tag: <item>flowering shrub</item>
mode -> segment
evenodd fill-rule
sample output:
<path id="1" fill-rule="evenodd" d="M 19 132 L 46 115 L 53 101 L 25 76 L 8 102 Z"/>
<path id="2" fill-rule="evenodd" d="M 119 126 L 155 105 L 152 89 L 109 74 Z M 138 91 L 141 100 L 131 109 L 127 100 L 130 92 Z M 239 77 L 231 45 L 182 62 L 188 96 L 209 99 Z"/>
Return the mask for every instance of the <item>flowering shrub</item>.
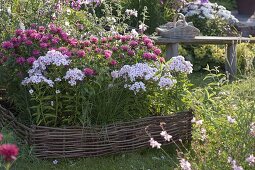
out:
<path id="1" fill-rule="evenodd" d="M 180 10 L 187 18 L 187 19 L 192 21 L 195 26 L 199 29 L 200 29 L 201 33 L 205 35 L 218 36 L 235 35 L 237 34 L 236 30 L 233 26 L 238 22 L 240 22 L 223 6 L 219 5 L 216 3 L 212 3 L 208 1 L 196 1 L 192 2 L 186 3 L 185 4 Z"/>
<path id="2" fill-rule="evenodd" d="M 199 18 L 206 19 L 214 19 L 218 18 L 224 20 L 225 20 L 232 24 L 238 22 L 238 20 L 232 15 L 230 11 L 229 11 L 223 6 L 219 5 L 216 3 L 211 3 L 208 1 L 204 1 L 206 2 L 200 1 L 202 2 L 192 2 L 185 4 L 184 8 L 182 8 L 182 13 L 184 13 L 186 17 L 193 16 L 197 15 Z"/>
<path id="3" fill-rule="evenodd" d="M 140 35 L 134 31 L 129 34 L 121 35 L 117 33 L 103 37 L 91 36 L 83 40 L 78 40 L 73 38 L 61 29 L 53 24 L 51 24 L 47 27 L 37 26 L 36 29 L 22 30 L 16 30 L 15 36 L 1 44 L 3 53 L 1 58 L 2 68 L 6 69 L 7 79 L 5 80 L 10 98 L 15 105 L 23 114 L 30 113 L 32 123 L 40 125 L 60 126 L 64 125 L 99 124 L 131 119 L 152 114 L 152 109 L 154 114 L 165 114 L 186 108 L 187 105 L 183 102 L 183 98 L 187 92 L 187 88 L 186 75 L 192 72 L 192 65 L 181 56 L 175 57 L 171 60 L 167 62 L 160 56 L 161 50 L 155 46 L 152 40 L 144 35 Z M 137 106 L 143 106 L 142 109 Z"/>

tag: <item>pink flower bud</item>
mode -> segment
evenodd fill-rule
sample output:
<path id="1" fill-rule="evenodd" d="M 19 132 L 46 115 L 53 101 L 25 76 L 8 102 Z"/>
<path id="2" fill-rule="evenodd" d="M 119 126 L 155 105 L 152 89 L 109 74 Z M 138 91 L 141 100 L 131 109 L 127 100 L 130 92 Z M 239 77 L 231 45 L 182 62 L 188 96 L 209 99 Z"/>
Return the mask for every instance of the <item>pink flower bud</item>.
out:
<path id="1" fill-rule="evenodd" d="M 104 53 L 106 59 L 110 58 L 112 55 L 112 51 L 108 50 L 105 50 Z"/>
<path id="2" fill-rule="evenodd" d="M 85 68 L 83 71 L 86 76 L 91 76 L 95 74 L 95 71 L 93 69 L 89 68 Z"/>
<path id="3" fill-rule="evenodd" d="M 77 56 L 81 58 L 85 56 L 85 51 L 83 50 L 78 50 L 77 52 Z"/>

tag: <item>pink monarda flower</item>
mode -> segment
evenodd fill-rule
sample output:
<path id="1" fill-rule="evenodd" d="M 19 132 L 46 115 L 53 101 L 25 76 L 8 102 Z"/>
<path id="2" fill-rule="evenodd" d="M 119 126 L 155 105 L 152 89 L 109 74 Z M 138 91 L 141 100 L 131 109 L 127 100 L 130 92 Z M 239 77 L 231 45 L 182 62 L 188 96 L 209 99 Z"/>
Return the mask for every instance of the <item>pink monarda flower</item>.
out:
<path id="1" fill-rule="evenodd" d="M 126 36 L 121 36 L 121 38 L 120 38 L 122 42 L 126 42 L 127 41 Z"/>
<path id="2" fill-rule="evenodd" d="M 138 44 L 138 42 L 134 40 L 133 40 L 129 42 L 129 45 L 132 47 L 136 47 Z"/>
<path id="3" fill-rule="evenodd" d="M 16 59 L 16 63 L 20 64 L 21 65 L 25 63 L 26 61 L 27 60 L 23 57 L 19 57 L 17 58 Z"/>
<path id="4" fill-rule="evenodd" d="M 152 40 L 148 38 L 144 38 L 143 41 L 146 45 L 153 42 L 152 41 Z"/>
<path id="5" fill-rule="evenodd" d="M 112 51 L 114 51 L 114 52 L 118 50 L 118 47 L 114 46 L 116 47 L 112 47 Z"/>
<path id="6" fill-rule="evenodd" d="M 106 37 L 102 37 L 101 40 L 102 44 L 103 43 L 107 42 L 107 38 Z"/>
<path id="7" fill-rule="evenodd" d="M 81 58 L 85 56 L 85 51 L 83 50 L 78 50 L 76 54 L 77 54 L 77 56 Z"/>
<path id="8" fill-rule="evenodd" d="M 40 43 L 40 47 L 43 48 L 47 48 L 48 46 L 48 44 L 46 43 Z"/>
<path id="9" fill-rule="evenodd" d="M 102 49 L 98 48 L 97 49 L 96 47 L 95 52 L 99 54 L 100 52 L 101 54 Z"/>
<path id="10" fill-rule="evenodd" d="M 53 24 L 50 24 L 49 26 L 50 32 L 55 33 L 59 32 L 58 31 L 57 27 Z"/>
<path id="11" fill-rule="evenodd" d="M 57 44 L 61 41 L 60 40 L 58 37 L 56 37 L 52 39 L 52 44 L 56 45 Z"/>
<path id="12" fill-rule="evenodd" d="M 30 40 L 26 40 L 28 41 L 25 41 L 25 44 L 28 46 L 30 46 L 34 43 Z"/>
<path id="13" fill-rule="evenodd" d="M 68 50 L 68 48 L 66 47 L 59 47 L 58 50 L 59 51 L 62 53 L 69 51 Z"/>
<path id="14" fill-rule="evenodd" d="M 110 36 L 109 38 L 108 36 L 108 41 L 112 41 L 113 39 L 114 38 Z"/>
<path id="15" fill-rule="evenodd" d="M 42 35 L 38 33 L 32 33 L 30 36 L 32 39 L 39 40 L 42 38 Z"/>
<path id="16" fill-rule="evenodd" d="M 6 49 L 10 49 L 14 47 L 13 43 L 9 41 L 4 41 L 2 44 L 2 48 Z"/>
<path id="17" fill-rule="evenodd" d="M 70 57 L 72 56 L 72 52 L 71 51 L 67 51 L 62 54 L 69 56 L 67 57 Z"/>
<path id="18" fill-rule="evenodd" d="M 156 48 L 153 50 L 154 54 L 158 55 L 161 54 L 161 50 L 158 48 Z"/>
<path id="19" fill-rule="evenodd" d="M 125 36 L 126 40 L 128 40 L 129 41 L 132 37 L 129 35 L 127 35 Z"/>
<path id="20" fill-rule="evenodd" d="M 109 50 L 105 50 L 104 53 L 105 58 L 107 59 L 111 57 L 112 55 L 112 51 Z"/>
<path id="21" fill-rule="evenodd" d="M 35 57 L 30 57 L 28 58 L 27 59 L 27 63 L 31 65 L 33 64 L 36 59 Z"/>
<path id="22" fill-rule="evenodd" d="M 112 60 L 109 64 L 113 66 L 117 65 L 119 63 L 115 60 Z"/>
<path id="23" fill-rule="evenodd" d="M 59 34 L 62 40 L 67 41 L 68 41 L 68 34 L 62 31 L 59 33 Z"/>
<path id="24" fill-rule="evenodd" d="M 93 69 L 89 68 L 85 68 L 83 71 L 83 72 L 85 75 L 86 76 L 93 76 L 95 72 Z"/>
<path id="25" fill-rule="evenodd" d="M 157 61 L 158 57 L 157 59 L 157 55 L 153 54 L 151 54 L 151 59 L 155 61 Z"/>
<path id="26" fill-rule="evenodd" d="M 69 39 L 69 44 L 74 47 L 76 47 L 78 44 L 78 40 L 74 39 Z"/>
<path id="27" fill-rule="evenodd" d="M 30 26 L 31 28 L 35 29 L 37 25 L 36 23 L 31 23 Z"/>
<path id="28" fill-rule="evenodd" d="M 38 29 L 39 32 L 44 32 L 46 30 L 44 26 L 39 26 Z"/>
<path id="29" fill-rule="evenodd" d="M 162 64 L 163 63 L 165 62 L 165 58 L 161 57 L 160 56 L 159 60 Z"/>
<path id="30" fill-rule="evenodd" d="M 10 41 L 13 43 L 18 43 L 19 42 L 18 38 L 14 37 L 13 38 L 12 37 Z"/>
<path id="31" fill-rule="evenodd" d="M 89 47 L 91 44 L 92 43 L 88 40 L 85 40 L 83 43 L 83 44 L 85 47 Z"/>
<path id="32" fill-rule="evenodd" d="M 13 144 L 4 144 L 0 146 L 0 156 L 1 154 L 6 162 L 10 162 L 16 160 L 17 156 L 19 152 L 19 148 L 15 145 Z"/>
<path id="33" fill-rule="evenodd" d="M 155 46 L 151 43 L 148 43 L 147 46 L 148 49 L 151 49 Z"/>
<path id="34" fill-rule="evenodd" d="M 151 59 L 152 55 L 153 54 L 147 52 L 142 55 L 143 58 L 148 60 Z"/>
<path id="35" fill-rule="evenodd" d="M 50 38 L 46 35 L 44 35 L 40 40 L 40 42 L 47 42 L 49 39 Z"/>
<path id="36" fill-rule="evenodd" d="M 98 38 L 93 36 L 91 38 L 90 36 L 90 41 L 93 43 L 97 44 L 98 42 Z"/>
<path id="37" fill-rule="evenodd" d="M 23 32 L 23 30 L 19 29 L 18 28 L 15 32 L 16 37 L 17 36 L 20 36 Z"/>
<path id="38" fill-rule="evenodd" d="M 34 33 L 36 33 L 36 30 L 32 29 L 28 29 L 30 30 L 26 30 L 25 32 L 27 36 L 29 36 Z"/>
<path id="39" fill-rule="evenodd" d="M 120 40 L 122 36 L 120 34 L 116 34 L 115 36 L 114 34 L 114 38 L 117 40 Z"/>
<path id="40" fill-rule="evenodd" d="M 126 45 L 122 45 L 121 48 L 123 51 L 128 51 L 129 47 Z"/>
<path id="41" fill-rule="evenodd" d="M 32 55 L 37 56 L 41 53 L 40 52 L 39 50 L 33 50 L 32 53 Z"/>
<path id="42" fill-rule="evenodd" d="M 135 54 L 136 53 L 132 50 L 128 50 L 127 52 L 129 56 L 134 56 Z"/>

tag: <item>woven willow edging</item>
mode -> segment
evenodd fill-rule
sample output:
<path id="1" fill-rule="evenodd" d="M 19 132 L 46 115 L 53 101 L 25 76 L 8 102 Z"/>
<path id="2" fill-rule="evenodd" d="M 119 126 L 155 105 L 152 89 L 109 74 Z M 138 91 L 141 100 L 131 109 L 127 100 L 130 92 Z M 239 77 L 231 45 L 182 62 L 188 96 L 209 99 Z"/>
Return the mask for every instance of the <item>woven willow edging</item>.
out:
<path id="1" fill-rule="evenodd" d="M 19 136 L 32 146 L 36 156 L 42 158 L 56 158 L 79 157 L 88 157 L 129 151 L 145 147 L 149 147 L 149 136 L 145 133 L 145 127 L 153 138 L 163 144 L 167 144 L 170 142 L 164 142 L 162 137 L 160 137 L 161 127 L 158 125 L 162 122 L 165 122 L 164 129 L 172 136 L 174 141 L 181 139 L 184 141 L 191 140 L 191 133 L 192 129 L 191 120 L 194 117 L 191 111 L 180 112 L 169 116 L 160 116 L 143 118 L 128 122 L 112 124 L 105 127 L 75 127 L 57 128 L 38 126 L 33 125 L 29 127 L 22 124 L 17 121 L 11 112 L 0 105 L 0 121 L 1 125 L 8 124 L 15 132 Z"/>

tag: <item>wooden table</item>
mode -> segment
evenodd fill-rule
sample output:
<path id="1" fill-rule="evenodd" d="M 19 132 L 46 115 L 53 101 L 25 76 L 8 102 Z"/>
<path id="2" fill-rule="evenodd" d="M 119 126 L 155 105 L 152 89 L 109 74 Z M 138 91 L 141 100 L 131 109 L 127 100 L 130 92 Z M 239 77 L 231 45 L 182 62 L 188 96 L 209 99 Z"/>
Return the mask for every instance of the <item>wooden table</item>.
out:
<path id="1" fill-rule="evenodd" d="M 166 59 L 170 59 L 171 57 L 179 55 L 178 54 L 178 45 L 179 43 L 187 45 L 196 44 L 223 44 L 227 46 L 227 55 L 225 65 L 226 71 L 230 74 L 230 78 L 233 79 L 235 76 L 237 72 L 237 65 L 236 48 L 236 44 L 241 43 L 255 43 L 255 38 L 235 37 L 226 37 L 206 36 L 197 36 L 192 39 L 179 39 L 163 38 L 159 36 L 154 36 L 156 37 L 151 37 L 155 42 L 156 44 L 161 45 L 166 45 L 167 48 Z"/>

